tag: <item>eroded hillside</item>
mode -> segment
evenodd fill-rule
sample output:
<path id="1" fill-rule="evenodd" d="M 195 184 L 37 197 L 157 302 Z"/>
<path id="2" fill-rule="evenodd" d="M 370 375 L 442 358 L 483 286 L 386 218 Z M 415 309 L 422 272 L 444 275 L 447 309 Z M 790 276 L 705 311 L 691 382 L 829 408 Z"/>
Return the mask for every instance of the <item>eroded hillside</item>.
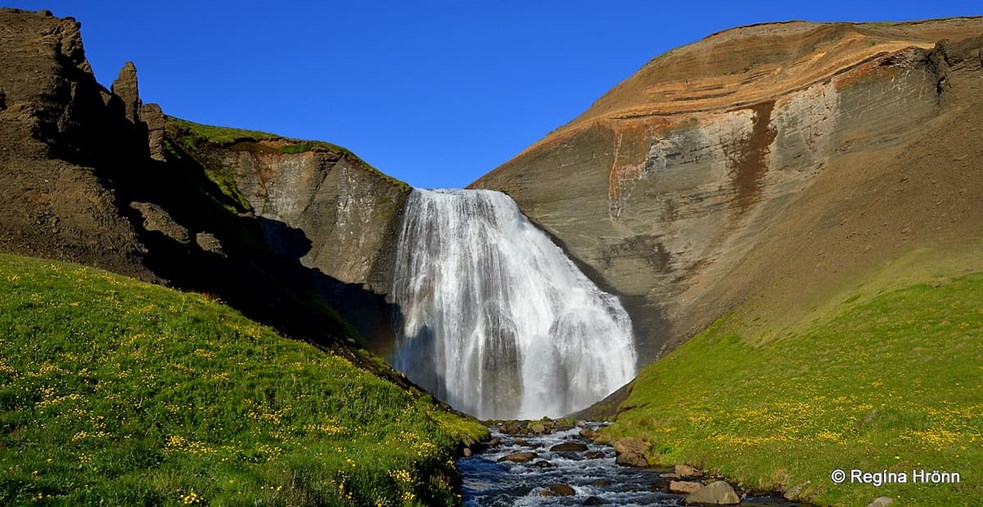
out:
<path id="1" fill-rule="evenodd" d="M 596 102 L 589 110 L 471 186 L 506 191 L 534 221 L 554 235 L 597 282 L 621 295 L 634 319 L 644 361 L 659 357 L 731 309 L 748 313 L 748 322 L 767 322 L 776 329 L 794 322 L 810 308 L 869 273 L 926 246 L 939 247 L 943 251 L 978 252 L 983 224 L 983 149 L 980 111 L 983 94 L 980 50 L 983 18 L 963 18 L 912 23 L 822 24 L 799 22 L 759 25 L 729 30 L 659 56 Z"/>

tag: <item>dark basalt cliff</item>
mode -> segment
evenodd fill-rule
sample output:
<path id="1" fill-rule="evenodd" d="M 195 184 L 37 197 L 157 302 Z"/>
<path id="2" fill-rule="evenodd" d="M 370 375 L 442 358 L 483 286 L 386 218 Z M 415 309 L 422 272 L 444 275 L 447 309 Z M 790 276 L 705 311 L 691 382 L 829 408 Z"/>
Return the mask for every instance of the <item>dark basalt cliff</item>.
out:
<path id="1" fill-rule="evenodd" d="M 135 127 L 124 118 L 122 101 L 96 83 L 83 53 L 78 24 L 70 18 L 58 19 L 47 14 L 1 9 L 0 14 L 0 118 L 0 166 L 2 172 L 0 195 L 0 249 L 10 252 L 75 260 L 146 278 L 153 278 L 140 261 L 144 248 L 132 224 L 118 212 L 116 193 L 106 183 L 112 172 L 123 169 L 119 164 L 135 155 L 124 151 L 142 148 L 135 136 Z M 107 153 L 119 140 L 119 157 L 108 157 Z"/>
<path id="2" fill-rule="evenodd" d="M 909 23 L 848 24 L 782 23 L 732 29 L 658 57 L 596 102 L 588 111 L 471 185 L 508 192 L 530 218 L 552 234 L 600 285 L 621 295 L 635 323 L 643 361 L 650 361 L 670 350 L 721 315 L 738 307 L 774 321 L 793 321 L 799 311 L 827 297 L 852 279 L 921 247 L 979 248 L 983 221 L 983 76 L 980 51 L 983 18 L 968 18 Z"/>
<path id="3" fill-rule="evenodd" d="M 390 246 L 409 187 L 378 172 L 346 150 L 326 143 L 291 140 L 270 134 L 209 127 L 167 118 L 158 106 L 140 101 L 136 66 L 127 62 L 109 91 L 96 82 L 84 54 L 78 23 L 73 18 L 57 19 L 49 13 L 0 8 L 0 251 L 92 264 L 149 281 L 214 294 L 251 317 L 325 345 L 354 342 L 358 334 L 347 322 L 352 322 L 374 343 L 391 341 L 390 312 L 381 295 L 387 290 Z"/>

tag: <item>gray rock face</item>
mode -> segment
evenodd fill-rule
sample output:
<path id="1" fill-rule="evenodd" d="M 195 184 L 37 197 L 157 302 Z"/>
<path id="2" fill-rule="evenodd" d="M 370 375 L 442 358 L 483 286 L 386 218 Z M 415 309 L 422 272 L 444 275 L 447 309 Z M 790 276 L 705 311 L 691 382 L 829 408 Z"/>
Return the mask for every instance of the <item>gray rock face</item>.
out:
<path id="1" fill-rule="evenodd" d="M 729 484 L 723 481 L 716 481 L 700 488 L 686 497 L 685 504 L 732 505 L 740 504 L 740 498 Z"/>
<path id="2" fill-rule="evenodd" d="M 600 287 L 620 295 L 633 320 L 641 362 L 648 362 L 666 353 L 738 304 L 765 293 L 781 295 L 756 306 L 775 309 L 773 319 L 789 318 L 788 308 L 814 297 L 819 287 L 829 287 L 913 245 L 968 235 L 983 218 L 968 194 L 981 195 L 979 174 L 968 165 L 958 173 L 965 183 L 948 185 L 946 163 L 930 162 L 939 152 L 939 125 L 953 126 L 943 138 L 963 151 L 979 152 L 978 146 L 961 142 L 958 132 L 973 127 L 962 111 L 980 109 L 976 91 L 980 88 L 978 34 L 983 22 L 977 20 L 939 21 L 882 34 L 868 26 L 793 23 L 734 29 L 659 57 L 602 98 L 586 113 L 471 185 L 507 192 L 531 219 L 550 233 Z M 941 183 L 958 202 L 959 218 L 953 223 L 940 214 L 924 189 Z M 974 34 L 967 42 L 933 48 L 943 33 L 955 40 Z M 911 166 L 909 179 L 899 180 L 899 171 Z M 792 282 L 804 279 L 817 280 L 810 285 Z"/>
<path id="3" fill-rule="evenodd" d="M 234 169 L 237 185 L 258 216 L 281 222 L 303 231 L 311 242 L 310 249 L 301 259 L 305 265 L 316 268 L 344 282 L 365 284 L 384 291 L 387 287 L 390 274 L 389 244 L 402 216 L 401 211 L 409 188 L 383 176 L 356 159 L 339 153 L 315 151 L 297 154 L 285 154 L 274 150 L 252 149 L 232 149 L 225 155 L 223 166 Z"/>
<path id="4" fill-rule="evenodd" d="M 368 340 L 375 352 L 386 355 L 395 338 L 391 324 L 392 314 L 383 301 L 391 286 L 393 256 L 404 205 L 410 187 L 383 175 L 347 153 L 316 149 L 305 153 L 288 154 L 261 143 L 243 143 L 218 150 L 222 166 L 234 172 L 236 185 L 248 201 L 264 228 L 264 236 L 273 249 L 299 258 L 304 266 L 315 269 L 354 288 L 339 297 L 337 287 L 325 287 L 323 292 L 328 296 L 337 295 L 335 300 L 328 299 Z M 294 230 L 297 234 L 284 234 L 283 225 Z"/>

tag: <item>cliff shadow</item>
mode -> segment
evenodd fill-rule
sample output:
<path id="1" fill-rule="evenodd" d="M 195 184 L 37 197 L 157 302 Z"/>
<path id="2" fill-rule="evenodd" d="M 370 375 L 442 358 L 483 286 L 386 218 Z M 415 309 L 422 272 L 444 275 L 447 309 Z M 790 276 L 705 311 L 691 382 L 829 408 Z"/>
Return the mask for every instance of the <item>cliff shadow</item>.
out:
<path id="1" fill-rule="evenodd" d="M 345 283 L 318 270 L 303 265 L 301 259 L 310 251 L 312 243 L 303 231 L 276 220 L 256 216 L 227 195 L 208 174 L 206 168 L 168 140 L 166 162 L 147 160 L 135 167 L 131 165 L 125 170 L 118 163 L 112 174 L 121 210 L 133 223 L 146 250 L 142 259 L 145 266 L 172 287 L 213 295 L 252 319 L 272 326 L 285 334 L 326 346 L 344 343 L 363 346 L 375 350 L 392 337 L 391 316 L 397 310 L 384 297 L 357 285 Z M 163 214 L 159 219 L 171 225 L 172 231 L 149 219 L 146 212 L 137 209 L 148 205 Z"/>
<path id="2" fill-rule="evenodd" d="M 313 244 L 304 231 L 277 220 L 258 216 L 254 218 L 262 232 L 263 239 L 274 254 L 283 258 L 284 262 L 293 264 L 308 277 L 311 289 L 320 298 L 347 323 L 352 325 L 366 348 L 384 358 L 389 358 L 396 339 L 393 323 L 401 320 L 402 316 L 397 304 L 388 301 L 386 294 L 374 291 L 361 284 L 347 283 L 329 275 L 315 267 L 308 267 L 303 264 L 303 258 L 311 251 Z M 294 282 L 301 283 L 301 279 Z"/>

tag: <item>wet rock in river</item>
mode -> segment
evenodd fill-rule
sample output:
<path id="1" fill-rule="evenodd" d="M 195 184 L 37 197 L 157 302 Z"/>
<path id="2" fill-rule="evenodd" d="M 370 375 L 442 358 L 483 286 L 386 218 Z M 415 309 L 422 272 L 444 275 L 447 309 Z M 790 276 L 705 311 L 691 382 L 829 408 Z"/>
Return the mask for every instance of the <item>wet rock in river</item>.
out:
<path id="1" fill-rule="evenodd" d="M 515 445 L 520 446 L 527 447 L 535 449 L 542 447 L 542 443 L 530 443 L 525 439 L 521 438 L 517 438 L 514 442 Z"/>
<path id="2" fill-rule="evenodd" d="M 517 434 L 522 433 L 526 430 L 526 424 L 522 422 L 514 421 L 509 421 L 499 425 L 499 431 L 504 434 L 509 435 L 513 435 Z"/>
<path id="3" fill-rule="evenodd" d="M 605 455 L 603 451 L 589 451 L 585 453 L 584 453 L 583 457 L 586 459 L 602 459 L 606 456 Z"/>
<path id="4" fill-rule="evenodd" d="M 572 487 L 566 484 L 558 483 L 547 486 L 547 490 L 540 493 L 541 496 L 576 496 L 576 491 Z"/>
<path id="5" fill-rule="evenodd" d="M 593 441 L 596 440 L 597 436 L 598 436 L 597 432 L 591 429 L 585 428 L 580 431 L 579 434 L 581 437 L 586 438 Z"/>
<path id="6" fill-rule="evenodd" d="M 500 462 L 506 461 L 518 463 L 523 463 L 528 462 L 538 457 L 538 455 L 534 452 L 518 452 L 510 454 L 498 459 L 497 461 Z"/>
<path id="7" fill-rule="evenodd" d="M 588 506 L 595 506 L 607 504 L 604 500 L 600 498 L 595 496 L 591 496 L 584 501 L 583 505 Z"/>
<path id="8" fill-rule="evenodd" d="M 573 442 L 567 442 L 552 446 L 550 449 L 551 452 L 582 452 L 588 449 L 587 445 L 581 443 Z"/>

